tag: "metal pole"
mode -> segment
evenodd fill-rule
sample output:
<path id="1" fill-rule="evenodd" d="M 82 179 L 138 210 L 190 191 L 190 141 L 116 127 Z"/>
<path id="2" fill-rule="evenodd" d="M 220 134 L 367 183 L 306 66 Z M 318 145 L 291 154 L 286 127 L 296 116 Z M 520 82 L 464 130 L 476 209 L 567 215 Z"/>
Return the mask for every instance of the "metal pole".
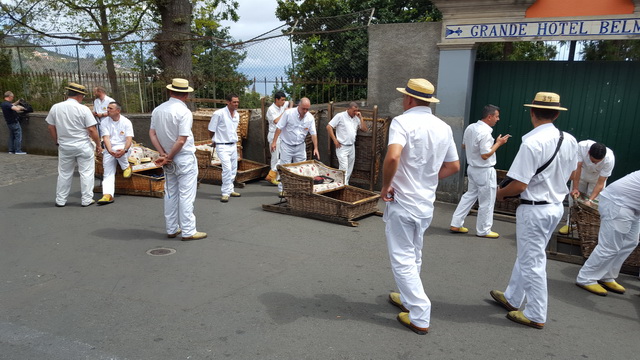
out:
<path id="1" fill-rule="evenodd" d="M 79 47 L 77 44 L 75 45 L 76 51 L 77 69 L 78 73 L 78 83 L 81 84 L 82 82 L 81 78 L 82 80 L 80 69 L 80 64 L 79 51 Z"/>
<path id="2" fill-rule="evenodd" d="M 24 72 L 21 54 L 20 51 L 20 47 L 16 47 L 17 51 L 20 69 L 20 74 L 23 78 L 24 80 Z M 23 88 L 23 92 L 25 95 L 26 97 L 28 94 L 28 89 L 25 81 L 22 81 Z"/>
<path id="3" fill-rule="evenodd" d="M 140 55 L 141 73 L 142 81 L 145 81 L 145 85 L 146 84 L 146 80 L 144 68 L 144 57 L 143 53 L 142 42 L 140 42 Z M 141 80 L 139 76 L 138 80 L 140 96 L 141 110 L 142 114 L 143 113 L 145 112 L 144 105 L 143 94 L 141 86 Z"/>
<path id="4" fill-rule="evenodd" d="M 574 61 L 576 46 L 576 41 L 574 40 L 575 41 L 570 41 L 570 46 L 568 60 L 569 61 L 571 62 Z"/>

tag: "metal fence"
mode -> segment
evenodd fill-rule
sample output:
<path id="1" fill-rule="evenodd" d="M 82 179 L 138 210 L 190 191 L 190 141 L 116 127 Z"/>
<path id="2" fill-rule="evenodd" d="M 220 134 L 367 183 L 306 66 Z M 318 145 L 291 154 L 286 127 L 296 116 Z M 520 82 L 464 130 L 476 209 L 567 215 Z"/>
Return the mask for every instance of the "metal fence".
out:
<path id="1" fill-rule="evenodd" d="M 282 26 L 243 42 L 232 42 L 210 41 L 203 46 L 202 40 L 193 40 L 193 46 L 200 46 L 201 52 L 194 55 L 194 69 L 190 80 L 196 89 L 194 97 L 200 99 L 223 99 L 229 91 L 239 93 L 243 107 L 259 107 L 261 97 L 272 95 L 275 91 L 285 89 L 296 99 L 306 96 L 312 98 L 314 103 L 356 100 L 366 98 L 367 78 L 353 78 L 347 75 L 337 77 L 329 73 L 312 78 L 296 76 L 291 70 L 296 66 L 294 54 L 297 46 L 292 40 L 295 28 Z M 103 47 L 99 44 L 44 43 L 36 38 L 26 35 L 6 36 L 0 48 L 10 59 L 8 67 L 0 67 L 0 91 L 12 90 L 18 98 L 23 98 L 30 102 L 36 111 L 47 111 L 51 105 L 64 99 L 64 86 L 71 81 L 82 84 L 90 89 L 96 86 L 103 86 L 111 96 L 113 90 L 108 77 Z M 126 112 L 149 112 L 167 98 L 165 84 L 158 75 L 159 70 L 153 51 L 153 43 L 148 41 L 114 44 L 114 58 L 119 96 L 118 101 L 123 104 Z M 236 63 L 229 59 L 229 54 L 235 54 L 240 61 Z M 345 31 L 362 31 L 366 33 L 366 29 L 358 28 Z M 148 33 L 143 38 L 153 38 Z M 316 36 L 326 36 L 319 32 Z"/>

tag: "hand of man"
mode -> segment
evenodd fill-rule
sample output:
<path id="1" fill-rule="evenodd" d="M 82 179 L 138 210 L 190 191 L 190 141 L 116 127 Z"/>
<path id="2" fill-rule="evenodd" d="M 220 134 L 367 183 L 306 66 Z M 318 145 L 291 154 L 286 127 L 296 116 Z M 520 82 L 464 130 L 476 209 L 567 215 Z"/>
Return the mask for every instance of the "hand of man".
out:
<path id="1" fill-rule="evenodd" d="M 499 201 L 504 201 L 504 196 L 502 194 L 501 189 L 498 189 L 496 193 L 496 200 Z"/>
<path id="2" fill-rule="evenodd" d="M 171 163 L 171 160 L 166 157 L 166 154 L 165 156 L 161 156 L 157 158 L 154 162 L 156 166 L 160 167 L 168 164 Z"/>
<path id="3" fill-rule="evenodd" d="M 384 202 L 390 202 L 394 200 L 395 191 L 396 190 L 391 187 L 390 186 L 388 187 L 383 187 L 381 190 L 381 196 Z"/>
<path id="4" fill-rule="evenodd" d="M 336 148 L 340 148 L 342 147 L 341 143 L 340 143 L 337 141 L 334 142 Z"/>
<path id="5" fill-rule="evenodd" d="M 507 134 L 503 136 L 502 135 L 501 133 L 496 140 L 496 142 L 500 144 L 501 146 L 505 144 L 511 136 L 510 134 Z"/>
<path id="6" fill-rule="evenodd" d="M 95 150 L 96 154 L 100 154 L 104 151 L 103 150 L 99 142 L 97 145 L 96 143 L 96 148 Z"/>
<path id="7" fill-rule="evenodd" d="M 118 149 L 120 150 L 116 150 L 114 154 L 115 154 L 114 157 L 119 158 L 123 156 L 126 152 L 124 149 Z"/>
<path id="8" fill-rule="evenodd" d="M 270 152 L 274 152 L 276 149 L 276 142 L 273 142 L 270 147 Z"/>
<path id="9" fill-rule="evenodd" d="M 314 149 L 313 153 L 316 159 L 316 160 L 320 160 L 320 155 L 318 150 L 316 149 Z"/>
<path id="10" fill-rule="evenodd" d="M 579 190 L 575 189 L 573 189 L 570 194 L 571 194 L 571 196 L 575 199 L 579 197 L 580 195 L 580 194 Z"/>

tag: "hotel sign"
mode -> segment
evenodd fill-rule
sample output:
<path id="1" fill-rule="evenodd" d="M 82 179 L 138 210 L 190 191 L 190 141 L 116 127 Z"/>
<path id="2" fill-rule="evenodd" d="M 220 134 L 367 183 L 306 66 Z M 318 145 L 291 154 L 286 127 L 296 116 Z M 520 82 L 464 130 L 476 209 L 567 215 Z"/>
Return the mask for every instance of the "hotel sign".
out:
<path id="1" fill-rule="evenodd" d="M 592 37 L 618 37 L 626 35 L 640 35 L 640 18 L 629 18 L 625 19 L 576 20 L 500 23 L 445 25 L 445 40 L 466 39 L 484 39 L 516 37 L 520 38 L 533 37 L 578 37 L 582 39 Z"/>

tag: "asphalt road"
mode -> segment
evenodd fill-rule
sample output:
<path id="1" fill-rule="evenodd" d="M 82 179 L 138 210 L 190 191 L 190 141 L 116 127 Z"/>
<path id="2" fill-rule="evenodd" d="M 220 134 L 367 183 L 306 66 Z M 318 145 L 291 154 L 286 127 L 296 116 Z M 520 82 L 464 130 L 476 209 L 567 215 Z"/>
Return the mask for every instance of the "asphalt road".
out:
<path id="1" fill-rule="evenodd" d="M 387 292 L 395 290 L 384 239 L 384 224 L 379 216 L 364 218 L 356 228 L 263 211 L 260 204 L 277 202 L 276 188 L 261 180 L 239 190 L 243 196 L 221 204 L 219 186 L 200 185 L 196 202 L 197 230 L 209 232 L 209 239 L 187 243 L 165 237 L 162 199 L 118 195 L 112 205 L 80 208 L 79 178 L 75 176 L 70 198 L 65 208 L 54 207 L 57 158 L 0 154 L 1 245 L 0 258 L 0 359 L 426 359 L 631 359 L 639 357 L 640 280 L 623 274 L 618 281 L 629 289 L 626 295 L 593 296 L 573 284 L 580 266 L 554 261 L 548 262 L 549 316 L 544 330 L 535 330 L 506 320 L 506 311 L 494 304 L 488 293 L 492 289 L 505 290 L 515 256 L 515 224 L 497 220 L 493 228 L 503 236 L 494 240 L 447 232 L 454 205 L 437 203 L 434 220 L 426 235 L 422 278 L 433 305 L 431 330 L 427 336 L 419 336 L 400 325 L 395 318 L 399 310 L 387 303 Z M 175 255 L 149 256 L 147 251 L 159 248 L 175 249 Z M 469 217 L 466 225 L 473 229 L 476 217 Z"/>

